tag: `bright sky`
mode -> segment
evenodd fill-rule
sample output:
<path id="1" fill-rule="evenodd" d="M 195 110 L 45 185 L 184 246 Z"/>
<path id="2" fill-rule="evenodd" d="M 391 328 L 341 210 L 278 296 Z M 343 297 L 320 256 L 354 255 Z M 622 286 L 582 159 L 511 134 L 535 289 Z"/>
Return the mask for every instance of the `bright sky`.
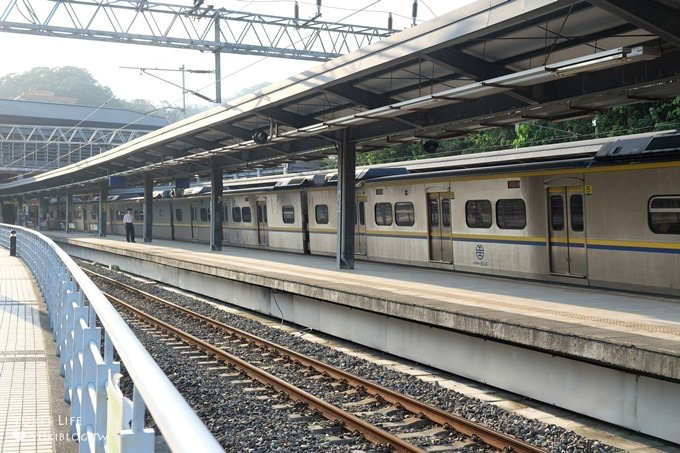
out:
<path id="1" fill-rule="evenodd" d="M 122 66 L 135 67 L 178 69 L 183 65 L 187 69 L 214 70 L 214 54 L 149 46 L 105 43 L 65 38 L 55 38 L 0 32 L 0 77 L 12 73 L 21 73 L 36 67 L 76 66 L 86 68 L 100 84 L 110 87 L 117 97 L 128 100 L 140 98 L 157 103 L 165 101 L 178 106 L 183 102 L 181 90 L 134 69 L 123 69 Z M 399 30 L 411 27 L 413 0 L 322 0 L 321 21 L 387 27 L 388 12 L 393 14 L 393 28 Z M 276 82 L 320 63 L 312 62 L 222 54 L 222 94 L 228 98 L 228 93 L 252 86 L 260 82 Z M 253 12 L 290 17 L 294 14 L 294 0 L 205 0 L 205 4 L 230 10 Z M 471 2 L 473 0 L 418 0 L 418 23 L 425 21 Z M 185 87 L 213 99 L 215 92 L 213 74 L 192 74 L 186 73 Z M 316 15 L 316 0 L 298 0 L 301 20 Z M 181 72 L 153 72 L 165 79 L 181 86 Z M 188 95 L 187 104 L 208 104 L 199 98 Z M 190 0 L 165 0 L 161 3 L 190 4 Z M 0 15 L 4 9 L 10 0 L 0 0 Z M 34 6 L 48 0 L 29 0 Z"/>

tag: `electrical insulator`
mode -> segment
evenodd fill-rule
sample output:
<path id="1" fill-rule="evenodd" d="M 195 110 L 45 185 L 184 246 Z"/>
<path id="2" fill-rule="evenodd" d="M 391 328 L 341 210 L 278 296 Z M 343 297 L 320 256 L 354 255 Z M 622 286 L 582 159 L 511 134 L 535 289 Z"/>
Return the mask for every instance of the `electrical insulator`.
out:
<path id="1" fill-rule="evenodd" d="M 413 26 L 417 25 L 416 24 L 417 14 L 418 3 L 417 5 L 417 0 L 414 0 L 412 10 Z"/>

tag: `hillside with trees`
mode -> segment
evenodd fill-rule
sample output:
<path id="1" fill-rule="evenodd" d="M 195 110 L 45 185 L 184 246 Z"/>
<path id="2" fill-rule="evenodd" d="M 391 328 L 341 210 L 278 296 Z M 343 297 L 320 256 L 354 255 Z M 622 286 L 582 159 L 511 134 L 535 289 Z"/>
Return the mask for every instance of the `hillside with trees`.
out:
<path id="1" fill-rule="evenodd" d="M 71 66 L 53 68 L 37 67 L 21 74 L 10 74 L 0 78 L 0 98 L 14 99 L 19 98 L 25 98 L 29 99 L 31 94 L 50 93 L 57 103 L 60 99 L 67 103 L 92 106 L 103 106 L 111 108 L 122 108 L 144 113 L 154 111 L 153 115 L 166 117 L 172 121 L 176 118 L 177 108 L 166 109 L 171 106 L 167 102 L 157 106 L 145 99 L 125 100 L 116 96 L 109 87 L 101 85 L 87 69 Z M 205 110 L 206 106 L 187 106 L 186 116 L 190 116 Z"/>

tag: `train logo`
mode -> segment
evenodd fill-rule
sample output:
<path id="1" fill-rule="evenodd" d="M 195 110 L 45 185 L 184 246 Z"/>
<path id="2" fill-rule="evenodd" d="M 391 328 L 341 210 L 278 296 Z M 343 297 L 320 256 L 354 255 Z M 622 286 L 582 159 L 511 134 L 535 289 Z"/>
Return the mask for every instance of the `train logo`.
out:
<path id="1" fill-rule="evenodd" d="M 484 259 L 485 253 L 484 246 L 481 244 L 477 244 L 475 248 L 475 254 L 477 259 L 481 261 L 482 260 Z"/>

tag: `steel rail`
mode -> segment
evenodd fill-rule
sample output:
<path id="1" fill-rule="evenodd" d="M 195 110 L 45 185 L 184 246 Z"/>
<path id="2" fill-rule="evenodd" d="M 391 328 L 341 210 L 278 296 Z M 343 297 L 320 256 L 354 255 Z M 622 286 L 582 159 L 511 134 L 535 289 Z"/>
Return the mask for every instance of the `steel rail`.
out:
<path id="1" fill-rule="evenodd" d="M 368 393 L 378 397 L 397 407 L 426 418 L 433 422 L 453 429 L 465 435 L 478 438 L 488 445 L 502 450 L 520 453 L 545 453 L 546 450 L 509 435 L 422 402 L 383 387 L 327 364 L 287 348 L 268 341 L 241 330 L 225 324 L 143 291 L 104 276 L 97 275 L 97 278 L 102 278 L 113 284 L 138 293 L 155 302 L 166 304 L 183 313 L 220 329 L 225 330 L 265 349 L 279 354 L 304 366 L 313 368 L 317 371 L 328 375 L 336 379 L 345 381 L 349 386 L 362 388 Z"/>
<path id="2" fill-rule="evenodd" d="M 330 420 L 339 421 L 347 430 L 360 432 L 367 440 L 379 445 L 389 445 L 399 452 L 422 452 L 423 450 L 363 420 L 356 416 L 318 398 L 215 346 L 151 315 L 108 293 L 107 298 L 113 302 L 121 305 L 138 317 L 146 322 L 166 330 L 175 336 L 207 353 L 217 359 L 233 364 L 253 379 L 278 391 L 286 393 L 291 399 L 303 402 Z"/>

